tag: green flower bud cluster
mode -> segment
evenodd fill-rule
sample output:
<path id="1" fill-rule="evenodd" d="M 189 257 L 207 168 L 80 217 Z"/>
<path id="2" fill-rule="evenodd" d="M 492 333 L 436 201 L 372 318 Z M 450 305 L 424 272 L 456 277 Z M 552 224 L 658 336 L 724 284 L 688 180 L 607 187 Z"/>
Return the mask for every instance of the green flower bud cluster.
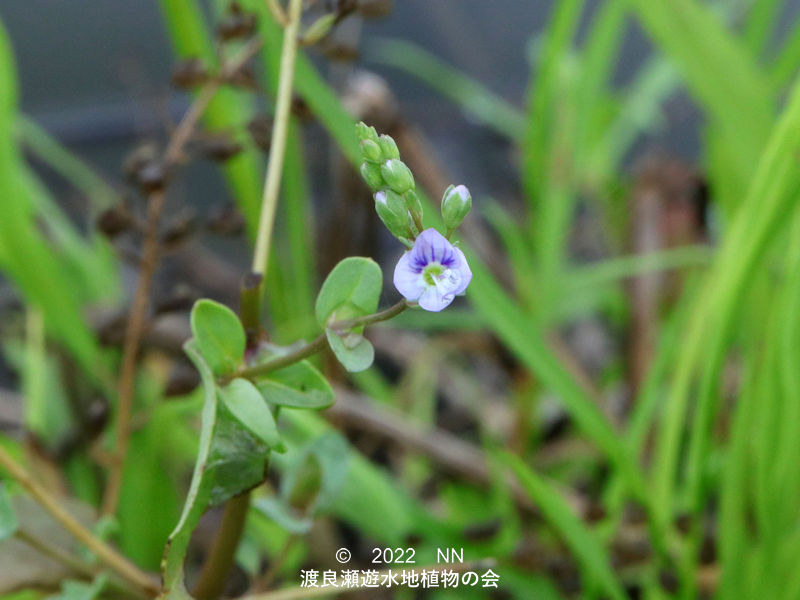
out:
<path id="1" fill-rule="evenodd" d="M 380 218 L 392 234 L 408 246 L 422 230 L 422 206 L 415 190 L 415 183 L 411 170 L 402 162 L 396 142 L 388 135 L 378 135 L 374 128 L 360 122 L 356 126 L 362 157 L 360 171 L 364 180 L 374 193 L 376 210 Z"/>

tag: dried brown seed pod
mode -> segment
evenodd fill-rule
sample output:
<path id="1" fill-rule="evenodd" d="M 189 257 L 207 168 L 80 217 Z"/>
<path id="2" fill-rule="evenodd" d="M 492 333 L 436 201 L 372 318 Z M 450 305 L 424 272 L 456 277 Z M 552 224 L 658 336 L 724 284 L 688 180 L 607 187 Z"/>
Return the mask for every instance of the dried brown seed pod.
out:
<path id="1" fill-rule="evenodd" d="M 130 229 L 133 224 L 133 218 L 127 206 L 123 203 L 118 204 L 103 211 L 96 219 L 96 226 L 98 230 L 111 239 Z"/>
<path id="2" fill-rule="evenodd" d="M 161 243 L 169 246 L 173 246 L 183 242 L 196 231 L 197 217 L 191 210 L 184 210 L 181 214 L 177 215 L 161 234 L 160 239 Z"/>
<path id="3" fill-rule="evenodd" d="M 173 68 L 171 77 L 172 85 L 180 89 L 188 89 L 205 83 L 209 78 L 209 73 L 207 68 L 199 58 L 190 58 L 176 63 Z"/>
<path id="4" fill-rule="evenodd" d="M 228 236 L 240 235 L 244 232 L 246 223 L 244 217 L 239 209 L 230 204 L 225 204 L 214 209 L 207 218 L 205 224 L 207 230 L 216 234 Z"/>
<path id="5" fill-rule="evenodd" d="M 249 37 L 254 33 L 256 25 L 256 16 L 250 13 L 238 12 L 233 12 L 217 25 L 217 31 L 219 38 L 224 41 Z"/>
<path id="6" fill-rule="evenodd" d="M 206 134 L 197 141 L 197 148 L 200 154 L 211 160 L 222 162 L 228 160 L 242 151 L 242 145 L 232 139 L 229 135 L 222 133 L 215 133 L 213 134 Z"/>
<path id="7" fill-rule="evenodd" d="M 161 160 L 154 160 L 147 163 L 140 169 L 136 175 L 136 181 L 143 193 L 148 194 L 163 190 L 166 185 L 168 177 L 168 171 L 164 164 Z"/>

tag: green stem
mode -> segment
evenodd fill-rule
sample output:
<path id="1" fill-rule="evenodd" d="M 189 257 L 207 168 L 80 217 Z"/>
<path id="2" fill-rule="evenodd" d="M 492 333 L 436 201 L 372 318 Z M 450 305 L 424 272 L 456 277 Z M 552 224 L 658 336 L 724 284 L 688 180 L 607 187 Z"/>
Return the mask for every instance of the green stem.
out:
<path id="1" fill-rule="evenodd" d="M 233 563 L 239 540 L 243 532 L 250 501 L 250 492 L 247 491 L 232 498 L 226 502 L 220 526 L 207 559 L 204 564 L 193 593 L 198 600 L 209 600 L 220 597 L 224 590 L 228 573 Z"/>
<path id="2" fill-rule="evenodd" d="M 276 109 L 271 140 L 271 147 L 265 183 L 252 267 L 252 271 L 263 275 L 266 271 L 277 204 L 286 145 L 290 113 L 294 67 L 297 48 L 297 39 L 302 9 L 302 0 L 291 0 L 289 8 L 288 23 L 285 27 L 280 67 L 280 76 L 277 95 Z"/>
<path id="3" fill-rule="evenodd" d="M 262 364 L 242 369 L 237 372 L 234 376 L 251 379 L 270 372 L 289 366 L 322 350 L 328 341 L 324 332 L 309 343 L 289 353 L 280 356 Z M 333 323 L 328 328 L 337 331 L 345 331 L 360 326 L 364 326 L 390 319 L 398 315 L 411 306 L 405 299 L 380 312 L 365 316 Z"/>

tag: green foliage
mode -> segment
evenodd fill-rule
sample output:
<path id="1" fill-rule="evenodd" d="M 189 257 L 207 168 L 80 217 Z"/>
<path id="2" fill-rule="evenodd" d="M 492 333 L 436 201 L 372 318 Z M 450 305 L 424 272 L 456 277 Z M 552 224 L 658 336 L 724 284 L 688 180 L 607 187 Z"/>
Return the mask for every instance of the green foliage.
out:
<path id="1" fill-rule="evenodd" d="M 277 407 L 318 410 L 326 408 L 333 404 L 335 396 L 331 386 L 321 373 L 310 363 L 304 360 L 270 373 L 265 377 L 259 378 L 256 384 L 258 390 L 269 405 Z"/>
<path id="2" fill-rule="evenodd" d="M 274 417 L 269 406 L 257 388 L 248 380 L 237 378 L 219 388 L 217 392 L 227 408 L 241 424 L 272 450 L 285 450 L 279 435 Z"/>
<path id="3" fill-rule="evenodd" d="M 329 328 L 325 330 L 330 347 L 341 364 L 350 372 L 360 372 L 365 370 L 370 367 L 374 360 L 374 349 L 371 343 L 360 334 L 352 332 L 341 334 Z"/>
<path id="4" fill-rule="evenodd" d="M 235 495 L 247 490 L 263 481 L 269 458 L 269 447 L 250 431 L 252 427 L 276 444 L 280 444 L 277 432 L 270 429 L 264 414 L 253 408 L 258 402 L 266 413 L 269 409 L 259 393 L 251 386 L 245 398 L 230 391 L 223 392 L 218 388 L 212 371 L 194 340 L 190 340 L 185 346 L 186 353 L 201 374 L 204 398 L 201 420 L 201 431 L 192 481 L 179 522 L 169 537 L 162 565 L 165 598 L 186 598 L 183 580 L 183 564 L 192 532 L 208 506 L 221 503 Z M 246 429 L 238 417 L 244 413 L 247 419 L 259 419 L 256 423 L 249 422 Z M 237 412 L 236 416 L 224 405 L 232 399 Z M 224 396 L 225 400 L 218 402 L 218 396 Z"/>
<path id="5" fill-rule="evenodd" d="M 317 298 L 315 313 L 319 325 L 327 328 L 332 322 L 345 320 L 374 313 L 377 308 L 382 282 L 382 270 L 371 258 L 357 257 L 349 257 L 338 263 L 325 280 Z"/>
<path id="6" fill-rule="evenodd" d="M 227 307 L 211 300 L 204 299 L 196 302 L 191 313 L 191 329 L 199 351 L 215 375 L 219 376 L 231 374 L 242 364 L 246 341 L 245 333 L 237 316 Z"/>
<path id="7" fill-rule="evenodd" d="M 621 585 L 609 564 L 604 550 L 592 533 L 570 509 L 557 491 L 543 479 L 526 466 L 518 457 L 508 454 L 503 457 L 506 464 L 510 467 L 525 490 L 530 495 L 551 525 L 556 528 L 576 557 L 583 565 L 587 574 L 603 588 L 605 594 L 612 598 L 623 599 L 627 597 Z"/>

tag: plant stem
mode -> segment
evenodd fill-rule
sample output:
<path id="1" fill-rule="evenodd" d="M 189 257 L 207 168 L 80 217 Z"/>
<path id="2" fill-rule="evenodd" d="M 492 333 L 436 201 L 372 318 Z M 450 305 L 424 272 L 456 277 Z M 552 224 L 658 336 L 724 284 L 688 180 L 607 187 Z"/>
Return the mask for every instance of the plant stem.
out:
<path id="1" fill-rule="evenodd" d="M 309 343 L 293 351 L 261 364 L 239 370 L 234 377 L 252 378 L 289 366 L 322 350 L 327 342 L 327 335 L 323 333 Z M 363 326 L 390 319 L 400 314 L 410 306 L 407 300 L 403 300 L 380 312 L 365 316 L 333 323 L 327 328 L 337 331 L 345 331 L 359 326 Z"/>
<path id="2" fill-rule="evenodd" d="M 263 275 L 266 271 L 277 204 L 284 159 L 290 114 L 291 98 L 298 34 L 302 9 L 302 0 L 290 0 L 288 22 L 285 27 L 280 65 L 280 74 L 269 158 L 252 267 L 252 271 Z"/>
<path id="3" fill-rule="evenodd" d="M 115 515 L 118 506 L 122 483 L 124 464 L 129 448 L 137 357 L 146 321 L 147 308 L 153 278 L 157 264 L 160 247 L 158 235 L 159 222 L 167 196 L 162 189 L 149 196 L 139 275 L 124 338 L 122 363 L 117 387 L 118 405 L 116 420 L 116 441 L 111 457 L 110 472 L 103 499 L 102 515 Z M 227 76 L 240 68 L 258 51 L 262 44 L 261 40 L 255 39 L 248 44 L 222 68 L 220 75 L 212 79 L 205 85 L 184 115 L 180 123 L 173 133 L 163 156 L 164 168 L 168 171 L 181 161 L 184 149 L 200 120 Z"/>
<path id="4" fill-rule="evenodd" d="M 233 563 L 238 542 L 243 532 L 251 493 L 247 491 L 232 498 L 226 502 L 220 526 L 209 554 L 208 558 L 204 563 L 193 593 L 198 600 L 211 600 L 220 596 L 224 590 L 227 575 Z"/>
<path id="5" fill-rule="evenodd" d="M 277 205 L 284 159 L 290 114 L 291 98 L 298 34 L 302 10 L 302 0 L 290 0 L 288 20 L 285 27 L 280 66 L 280 72 L 275 116 L 271 140 L 271 144 L 251 273 L 242 288 L 242 323 L 248 333 L 249 346 L 257 340 L 259 329 L 260 302 L 263 291 L 263 280 L 266 273 Z M 217 535 L 204 564 L 195 591 L 196 597 L 201 600 L 219 597 L 223 590 L 243 530 L 250 499 L 249 491 L 227 500 Z M 258 284 L 256 288 L 251 288 L 254 283 Z"/>
<path id="6" fill-rule="evenodd" d="M 158 582 L 149 575 L 141 570 L 110 546 L 98 538 L 89 530 L 64 509 L 61 503 L 52 496 L 43 486 L 33 479 L 30 474 L 0 445 L 0 465 L 14 479 L 57 521 L 72 535 L 96 555 L 99 561 L 103 563 L 125 580 L 152 596 L 156 595 L 160 589 Z"/>

